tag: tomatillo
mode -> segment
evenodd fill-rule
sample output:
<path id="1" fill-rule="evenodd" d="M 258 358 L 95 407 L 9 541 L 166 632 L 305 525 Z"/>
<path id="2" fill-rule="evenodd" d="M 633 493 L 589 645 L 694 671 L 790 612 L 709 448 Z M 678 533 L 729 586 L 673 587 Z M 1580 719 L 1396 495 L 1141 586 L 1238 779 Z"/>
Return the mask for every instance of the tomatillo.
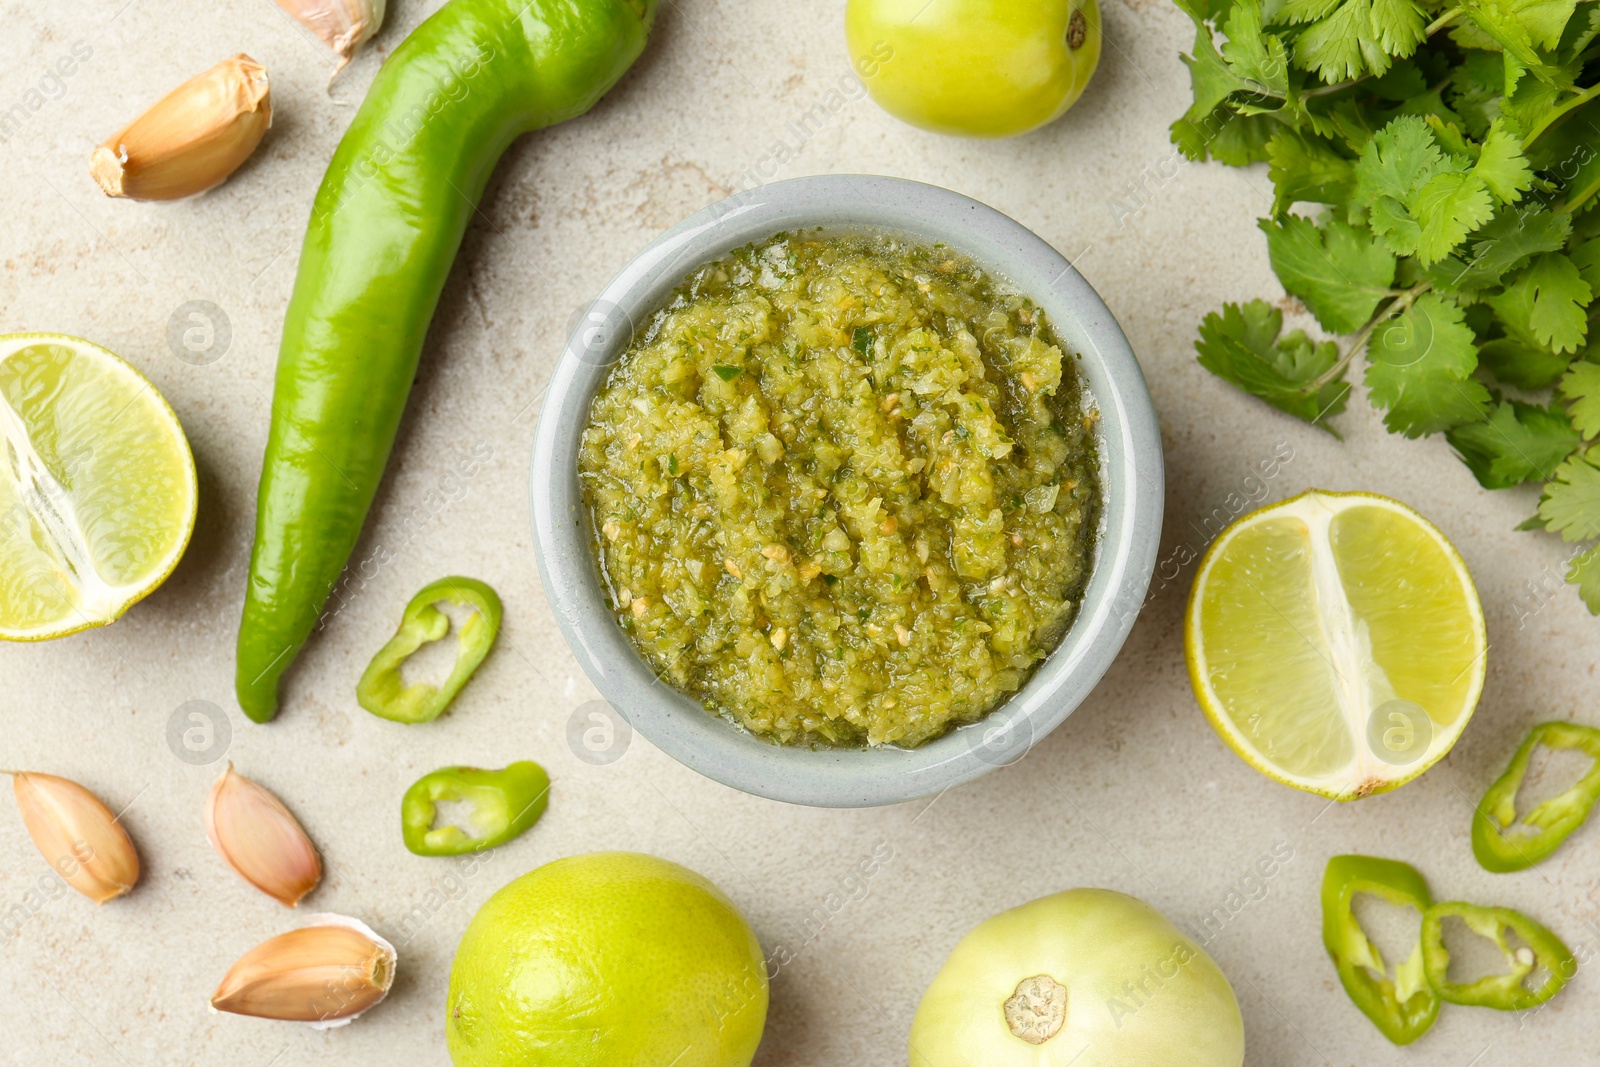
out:
<path id="1" fill-rule="evenodd" d="M 849 0 L 846 18 L 847 39 L 855 69 L 871 97 L 888 112 L 910 124 L 939 133 L 972 137 L 997 138 L 1021 135 L 1055 120 L 1077 101 L 1095 72 L 1101 52 L 1101 21 L 1096 0 Z"/>
<path id="2" fill-rule="evenodd" d="M 1041 898 L 985 920 L 960 941 L 920 1002 L 910 1036 L 910 1067 L 1114 1067 L 1181 1064 L 1185 1067 L 1240 1067 L 1245 1054 L 1241 1012 L 1229 982 L 1211 958 L 1160 913 L 1136 898 L 1103 889 L 1077 889 Z"/>

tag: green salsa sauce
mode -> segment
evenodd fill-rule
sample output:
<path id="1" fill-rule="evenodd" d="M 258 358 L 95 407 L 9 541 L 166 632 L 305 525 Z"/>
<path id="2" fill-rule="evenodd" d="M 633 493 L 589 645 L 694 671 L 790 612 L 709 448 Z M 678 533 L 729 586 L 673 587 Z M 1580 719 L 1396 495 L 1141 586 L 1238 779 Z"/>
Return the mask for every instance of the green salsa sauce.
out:
<path id="1" fill-rule="evenodd" d="M 958 253 L 883 234 L 783 234 L 738 250 L 695 271 L 621 357 L 592 403 L 579 459 L 598 561 L 619 623 L 661 678 L 757 735 L 783 743 L 916 746 L 984 715 L 1017 689 L 1070 625 L 1090 566 L 1099 497 L 1094 409 L 1074 364 L 1039 308 Z"/>

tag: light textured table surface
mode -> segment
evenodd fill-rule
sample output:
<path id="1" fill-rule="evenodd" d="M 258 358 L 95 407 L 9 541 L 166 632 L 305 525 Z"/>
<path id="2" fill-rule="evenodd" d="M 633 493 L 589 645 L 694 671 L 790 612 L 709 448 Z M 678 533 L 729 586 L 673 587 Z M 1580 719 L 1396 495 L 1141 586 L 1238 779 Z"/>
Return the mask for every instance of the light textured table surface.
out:
<path id="1" fill-rule="evenodd" d="M 7 799 L 0 799 L 0 1063 L 127 1065 L 443 1064 L 443 992 L 455 943 L 477 906 L 510 878 L 558 856 L 595 849 L 649 850 L 713 878 L 747 913 L 768 952 L 785 944 L 795 957 L 775 978 L 762 1067 L 900 1064 L 918 997 L 960 934 L 992 912 L 1065 887 L 1105 886 L 1136 894 L 1206 935 L 1244 1010 L 1251 1066 L 1594 1063 L 1600 1037 L 1600 989 L 1586 970 L 1535 1018 L 1455 1008 L 1411 1049 L 1394 1050 L 1344 997 L 1320 943 L 1317 892 L 1326 857 L 1354 850 L 1415 861 L 1441 896 L 1507 904 L 1544 918 L 1585 960 L 1600 942 L 1600 831 L 1590 827 L 1533 873 L 1490 876 L 1472 861 L 1470 808 L 1529 724 L 1551 716 L 1593 721 L 1600 626 L 1559 582 L 1560 543 L 1513 529 L 1534 503 L 1530 492 L 1482 492 L 1441 441 L 1407 442 L 1386 433 L 1358 394 L 1340 441 L 1255 404 L 1197 367 L 1191 345 L 1198 320 L 1224 300 L 1281 295 L 1253 221 L 1269 204 L 1266 172 L 1177 163 L 1165 127 L 1187 105 L 1189 21 L 1160 0 L 1107 0 L 1105 61 L 1085 98 L 1064 120 L 1034 136 L 999 144 L 950 141 L 903 126 L 860 97 L 843 48 L 842 0 L 667 0 L 648 56 L 592 116 L 520 142 L 500 167 L 445 293 L 394 459 L 359 552 L 394 554 L 305 651 L 273 725 L 248 724 L 231 701 L 233 654 L 279 330 L 311 201 L 325 164 L 380 61 L 436 4 L 397 0 L 382 36 L 325 94 L 330 59 L 268 0 L 0 0 L 0 111 L 45 91 L 22 130 L 0 144 L 0 331 L 53 330 L 86 336 L 126 356 L 158 385 L 185 424 L 200 472 L 200 520 L 186 558 L 165 586 L 112 627 L 49 643 L 0 647 L 0 766 L 56 772 L 84 782 L 125 813 L 146 871 L 136 892 L 99 910 L 53 882 Z M 696 776 L 638 739 L 611 765 L 581 762 L 567 744 L 568 719 L 595 694 L 557 635 L 531 557 L 526 488 L 533 418 L 570 318 L 637 249 L 679 219 L 751 181 L 822 172 L 878 172 L 949 186 L 1017 217 L 1073 259 L 1118 316 L 1143 363 L 1163 426 L 1169 477 L 1164 556 L 1208 542 L 1206 517 L 1315 486 L 1391 493 L 1436 520 L 1462 551 L 1483 595 L 1491 643 L 1487 685 L 1474 722 L 1446 761 L 1398 793 L 1335 807 L 1257 776 L 1222 745 L 1196 708 L 1183 667 L 1180 613 L 1193 566 L 1174 568 L 1094 696 L 1021 762 L 937 799 L 870 811 L 807 810 L 748 797 Z M 197 699 L 226 709 L 232 729 L 224 755 L 286 799 L 325 853 L 328 877 L 303 907 L 360 915 L 398 943 L 402 964 L 391 999 L 351 1027 L 330 1032 L 209 1013 L 206 998 L 237 955 L 296 920 L 223 867 L 201 832 L 203 797 L 222 764 L 185 763 L 168 745 L 169 721 Z M 271 70 L 276 123 L 256 157 L 221 190 L 175 206 L 108 201 L 86 175 L 89 149 L 180 80 L 242 50 Z M 447 718 L 406 729 L 360 711 L 353 683 L 417 587 L 449 572 L 481 576 L 505 596 L 502 643 Z M 398 797 L 414 777 L 445 763 L 501 764 L 521 757 L 545 763 L 555 783 L 550 811 L 532 833 L 469 868 L 407 854 L 398 835 Z M 232 327 L 227 351 L 203 366 L 180 360 L 165 340 L 169 315 L 194 299 L 214 303 Z M 92 54 L 69 79 L 43 78 L 80 41 Z M 1274 453 L 1291 456 L 1268 482 L 1250 474 Z M 1293 855 L 1264 880 L 1252 872 L 1274 850 Z M 486 458 L 469 479 L 450 473 L 475 450 Z M 865 880 L 855 872 L 876 851 L 889 857 Z"/>

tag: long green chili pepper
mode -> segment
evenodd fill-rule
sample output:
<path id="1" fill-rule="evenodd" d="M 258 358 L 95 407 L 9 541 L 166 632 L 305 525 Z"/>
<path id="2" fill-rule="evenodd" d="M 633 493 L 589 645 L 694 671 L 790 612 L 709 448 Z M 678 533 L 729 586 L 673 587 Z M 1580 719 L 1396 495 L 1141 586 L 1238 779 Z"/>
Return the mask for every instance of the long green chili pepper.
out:
<path id="1" fill-rule="evenodd" d="M 357 685 L 357 701 L 364 709 L 383 718 L 402 723 L 432 722 L 446 709 L 489 652 L 499 632 L 503 604 L 492 588 L 474 579 L 451 576 L 423 587 L 408 603 L 397 632 L 374 657 Z M 445 638 L 451 630 L 451 619 L 436 606 L 440 601 L 471 609 L 472 614 L 459 626 L 457 659 L 450 674 L 440 686 L 420 681 L 407 685 L 401 677 L 402 664 L 425 644 Z"/>
<path id="2" fill-rule="evenodd" d="M 658 0 L 452 0 L 414 31 L 386 61 L 333 158 L 316 198 L 282 335 L 270 430 L 259 490 L 256 534 L 238 644 L 235 691 L 247 716 L 265 722 L 277 713 L 279 680 L 315 627 L 359 536 L 393 444 L 427 331 L 456 252 L 498 159 L 518 135 L 583 114 L 624 74 L 645 47 Z"/>
<path id="3" fill-rule="evenodd" d="M 424 776 L 408 789 L 402 801 L 402 833 L 407 849 L 420 856 L 451 856 L 493 848 L 512 840 L 530 828 L 542 815 L 548 804 L 549 780 L 544 768 L 530 761 L 518 761 L 499 771 L 469 767 L 446 767 Z M 465 819 L 475 832 L 471 835 L 452 823 L 435 829 L 439 803 L 464 803 L 468 809 Z"/>
<path id="4" fill-rule="evenodd" d="M 1326 869 L 1321 892 L 1323 938 L 1342 984 L 1353 1002 L 1393 1044 L 1406 1046 L 1431 1028 L 1439 1009 L 1439 1001 L 1429 984 L 1424 964 L 1424 947 L 1420 941 L 1404 962 L 1399 962 L 1391 980 L 1382 956 L 1356 918 L 1353 908 L 1357 893 L 1371 894 L 1393 905 L 1412 908 L 1422 916 L 1431 905 L 1431 893 L 1422 875 L 1409 865 L 1396 861 L 1356 855 L 1333 856 Z"/>
<path id="5" fill-rule="evenodd" d="M 1520 745 L 1503 775 L 1491 785 L 1475 810 L 1472 826 L 1473 851 L 1480 864 L 1489 871 L 1500 873 L 1519 871 L 1535 865 L 1551 855 L 1589 816 L 1600 797 L 1600 730 L 1587 726 L 1561 722 L 1549 722 L 1535 726 Z M 1582 751 L 1594 760 L 1585 774 L 1563 792 L 1532 807 L 1520 821 L 1533 832 L 1505 832 L 1519 819 L 1515 800 L 1529 767 L 1534 750 L 1541 746 L 1552 749 Z"/>
<path id="6" fill-rule="evenodd" d="M 1518 1011 L 1537 1007 L 1552 998 L 1578 970 L 1572 951 L 1553 933 L 1533 919 L 1509 908 L 1479 906 L 1460 902 L 1440 902 L 1425 913 L 1421 935 L 1423 959 L 1428 981 L 1440 998 L 1454 1004 Z M 1449 981 L 1450 954 L 1444 942 L 1444 919 L 1458 917 L 1471 931 L 1494 942 L 1504 956 L 1508 970 L 1463 983 Z M 1530 989 L 1524 981 L 1538 970 L 1547 975 L 1539 987 Z M 1507 934 L 1514 934 L 1519 943 L 1512 944 Z"/>

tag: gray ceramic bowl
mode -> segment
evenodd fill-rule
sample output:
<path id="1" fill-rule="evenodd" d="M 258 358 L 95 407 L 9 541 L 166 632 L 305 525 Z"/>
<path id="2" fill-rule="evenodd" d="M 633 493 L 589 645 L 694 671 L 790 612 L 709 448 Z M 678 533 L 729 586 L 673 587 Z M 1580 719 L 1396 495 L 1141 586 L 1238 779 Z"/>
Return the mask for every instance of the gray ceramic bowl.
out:
<path id="1" fill-rule="evenodd" d="M 1141 371 L 1122 332 L 1102 301 L 1065 258 L 1039 237 L 1001 213 L 946 189 L 886 177 L 823 176 L 779 182 L 736 195 L 689 218 L 647 247 L 607 286 L 576 330 L 555 370 L 537 430 L 531 480 L 535 546 L 543 580 L 559 626 L 583 668 L 606 700 L 655 745 L 701 774 L 750 793 L 792 803 L 839 807 L 881 805 L 937 793 L 1016 760 L 1067 717 L 1092 690 L 1119 651 L 1143 601 L 1157 556 L 1164 494 L 1163 459 L 1157 425 Z M 610 614 L 595 560 L 577 472 L 579 442 L 593 396 L 632 338 L 689 273 L 711 259 L 784 230 L 819 226 L 839 230 L 873 228 L 950 246 L 1001 276 L 1045 308 L 1065 343 L 1081 356 L 1080 369 L 1098 406 L 1103 498 L 1095 559 L 1079 614 L 1061 643 L 1016 694 L 982 722 L 960 728 L 913 751 L 893 748 L 838 750 L 781 747 L 748 734 L 657 679 Z"/>

